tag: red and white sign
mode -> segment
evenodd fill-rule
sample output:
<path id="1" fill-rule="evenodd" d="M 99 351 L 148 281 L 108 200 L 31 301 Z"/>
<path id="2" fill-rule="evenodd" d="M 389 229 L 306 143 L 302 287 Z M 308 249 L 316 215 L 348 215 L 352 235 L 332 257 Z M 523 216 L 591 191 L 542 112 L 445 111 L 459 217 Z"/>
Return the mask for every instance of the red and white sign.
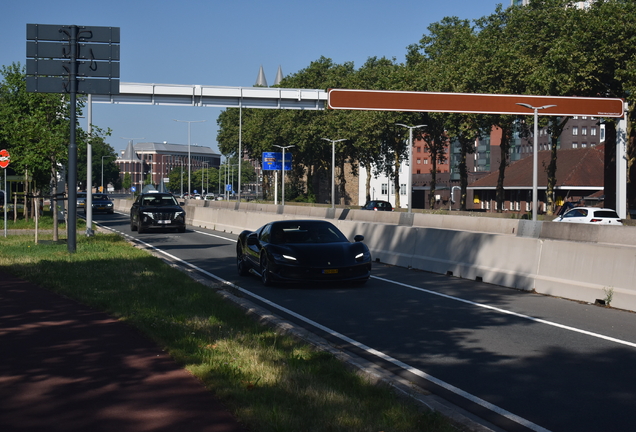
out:
<path id="1" fill-rule="evenodd" d="M 624 100 L 615 98 L 567 97 L 523 95 L 447 93 L 396 91 L 338 89 L 328 89 L 328 106 L 331 109 L 397 111 L 442 112 L 488 114 L 533 115 L 533 110 L 519 106 L 520 102 L 534 106 L 554 105 L 541 111 L 541 116 L 573 116 L 624 117 Z"/>
<path id="2" fill-rule="evenodd" d="M 9 152 L 5 149 L 1 149 L 3 150 L 0 150 L 0 168 L 4 168 L 3 169 L 7 168 L 10 162 L 10 156 Z"/>

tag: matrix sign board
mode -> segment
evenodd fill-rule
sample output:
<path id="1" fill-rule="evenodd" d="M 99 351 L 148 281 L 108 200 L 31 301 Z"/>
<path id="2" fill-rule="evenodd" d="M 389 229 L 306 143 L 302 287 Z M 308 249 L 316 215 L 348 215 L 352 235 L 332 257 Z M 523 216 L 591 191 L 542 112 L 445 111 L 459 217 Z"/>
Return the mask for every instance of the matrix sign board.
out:
<path id="1" fill-rule="evenodd" d="M 262 164 L 263 170 L 281 170 L 282 166 L 282 152 L 263 152 L 262 157 Z M 293 158 L 291 153 L 285 153 L 285 171 L 291 171 L 292 162 Z"/>
<path id="2" fill-rule="evenodd" d="M 120 58 L 120 29 L 116 27 L 99 27 L 31 24 L 27 24 L 27 91 L 46 93 L 68 93 L 72 91 L 71 82 L 77 83 L 73 91 L 82 94 L 119 94 Z"/>

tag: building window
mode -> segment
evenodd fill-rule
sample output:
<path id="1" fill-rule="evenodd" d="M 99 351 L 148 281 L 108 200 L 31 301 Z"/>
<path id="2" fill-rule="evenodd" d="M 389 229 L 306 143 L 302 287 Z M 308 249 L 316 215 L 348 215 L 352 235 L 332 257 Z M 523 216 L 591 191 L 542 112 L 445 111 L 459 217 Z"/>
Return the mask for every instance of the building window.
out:
<path id="1" fill-rule="evenodd" d="M 582 148 L 586 148 L 587 147 L 587 143 L 582 143 L 581 146 Z"/>
<path id="2" fill-rule="evenodd" d="M 587 127 L 583 126 L 581 129 L 581 135 L 587 135 Z"/>
<path id="3" fill-rule="evenodd" d="M 419 158 L 418 157 L 416 163 L 419 164 L 421 164 L 421 159 Z"/>
<path id="4" fill-rule="evenodd" d="M 590 130 L 590 135 L 595 136 L 597 135 L 597 128 L 595 127 L 591 127 Z"/>
<path id="5" fill-rule="evenodd" d="M 578 127 L 576 126 L 575 125 L 572 129 L 572 135 L 574 136 L 578 135 Z"/>
<path id="6" fill-rule="evenodd" d="M 423 162 L 424 164 L 428 164 L 429 162 L 429 160 L 428 159 L 424 159 Z"/>
<path id="7" fill-rule="evenodd" d="M 386 183 L 382 183 L 381 188 L 381 194 L 383 195 L 387 195 L 388 193 L 388 184 Z"/>
<path id="8" fill-rule="evenodd" d="M 578 148 L 578 143 L 574 142 L 572 144 L 572 148 L 574 149 Z"/>

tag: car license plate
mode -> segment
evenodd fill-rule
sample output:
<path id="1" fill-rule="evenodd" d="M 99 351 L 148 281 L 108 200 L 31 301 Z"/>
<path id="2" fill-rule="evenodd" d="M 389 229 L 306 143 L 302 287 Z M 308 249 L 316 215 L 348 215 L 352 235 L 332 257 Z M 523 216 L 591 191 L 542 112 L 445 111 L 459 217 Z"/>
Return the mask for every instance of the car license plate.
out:
<path id="1" fill-rule="evenodd" d="M 338 273 L 338 269 L 325 269 L 324 271 L 323 269 L 323 274 L 336 274 Z"/>
<path id="2" fill-rule="evenodd" d="M 157 223 L 160 224 L 170 224 L 170 220 L 158 220 Z"/>

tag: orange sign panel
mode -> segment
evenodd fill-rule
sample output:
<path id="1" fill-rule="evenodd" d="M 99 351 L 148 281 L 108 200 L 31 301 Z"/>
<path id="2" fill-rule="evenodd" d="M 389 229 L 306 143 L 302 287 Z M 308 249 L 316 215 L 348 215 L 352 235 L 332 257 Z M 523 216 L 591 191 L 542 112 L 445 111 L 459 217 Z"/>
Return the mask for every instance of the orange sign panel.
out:
<path id="1" fill-rule="evenodd" d="M 521 103 L 537 107 L 548 105 L 556 105 L 539 111 L 541 115 L 566 116 L 624 117 L 624 100 L 617 98 L 567 97 L 551 96 L 447 93 L 369 90 L 337 89 L 328 89 L 328 108 L 334 109 L 391 111 L 443 112 L 462 113 L 490 114 L 529 115 L 534 114 L 534 110 L 517 105 Z"/>

